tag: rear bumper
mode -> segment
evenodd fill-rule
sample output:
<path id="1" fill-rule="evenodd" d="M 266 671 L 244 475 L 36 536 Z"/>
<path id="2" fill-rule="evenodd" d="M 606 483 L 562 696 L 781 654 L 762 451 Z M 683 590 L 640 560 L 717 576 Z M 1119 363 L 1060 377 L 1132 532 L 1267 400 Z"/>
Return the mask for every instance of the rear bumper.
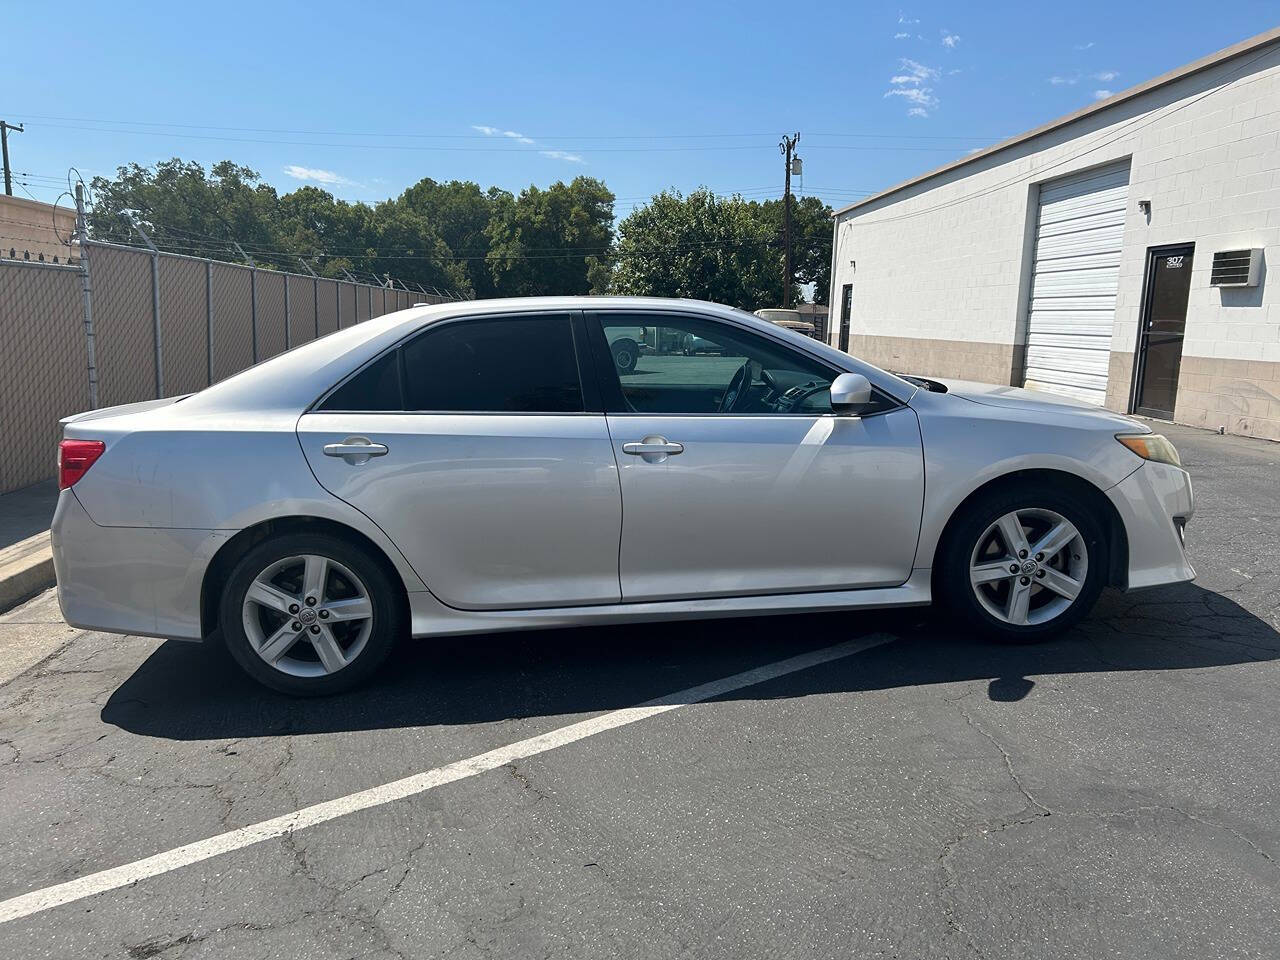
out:
<path id="1" fill-rule="evenodd" d="M 1106 492 L 1123 520 L 1128 541 L 1129 559 L 1127 586 L 1130 590 L 1192 580 L 1197 575 L 1186 556 L 1182 527 L 1194 512 L 1194 499 L 1190 476 L 1179 467 L 1146 461 L 1142 466 Z"/>
<path id="2" fill-rule="evenodd" d="M 61 610 L 67 623 L 81 629 L 192 640 L 200 640 L 200 590 L 209 560 L 227 535 L 213 530 L 99 526 L 93 522 L 71 488 L 61 492 L 50 529 Z"/>

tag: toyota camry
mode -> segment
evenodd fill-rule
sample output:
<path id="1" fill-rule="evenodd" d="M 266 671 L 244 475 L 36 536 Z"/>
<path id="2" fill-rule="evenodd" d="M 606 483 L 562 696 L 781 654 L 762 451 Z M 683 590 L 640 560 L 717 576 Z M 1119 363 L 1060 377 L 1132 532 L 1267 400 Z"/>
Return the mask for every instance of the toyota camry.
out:
<path id="1" fill-rule="evenodd" d="M 944 603 L 975 631 L 996 640 L 1032 641 L 1060 632 L 1086 616 L 1104 586 L 1132 590 L 1191 579 L 1182 530 L 1193 509 L 1191 484 L 1171 443 L 1134 419 L 1022 389 L 900 377 L 740 310 L 699 302 L 634 298 L 550 298 L 442 304 L 382 316 L 296 348 L 191 395 L 95 410 L 64 419 L 59 455 L 61 491 L 52 530 L 60 603 L 67 623 L 88 629 L 222 643 L 248 674 L 276 690 L 303 695 L 337 692 L 368 678 L 397 640 L 572 625 L 845 610 Z M 650 347 L 617 359 L 616 341 L 632 343 L 641 328 Z"/>

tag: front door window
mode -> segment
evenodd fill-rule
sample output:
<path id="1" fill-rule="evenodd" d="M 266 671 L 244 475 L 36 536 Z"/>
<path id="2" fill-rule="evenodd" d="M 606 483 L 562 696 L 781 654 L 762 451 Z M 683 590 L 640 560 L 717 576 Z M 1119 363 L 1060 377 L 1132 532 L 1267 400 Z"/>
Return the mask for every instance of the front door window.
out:
<path id="1" fill-rule="evenodd" d="M 836 373 L 821 363 L 757 335 L 728 324 L 677 315 L 602 314 L 600 320 L 609 349 L 611 375 L 605 387 L 616 394 L 611 409 L 629 413 L 658 414 L 819 414 L 831 412 L 829 387 Z"/>

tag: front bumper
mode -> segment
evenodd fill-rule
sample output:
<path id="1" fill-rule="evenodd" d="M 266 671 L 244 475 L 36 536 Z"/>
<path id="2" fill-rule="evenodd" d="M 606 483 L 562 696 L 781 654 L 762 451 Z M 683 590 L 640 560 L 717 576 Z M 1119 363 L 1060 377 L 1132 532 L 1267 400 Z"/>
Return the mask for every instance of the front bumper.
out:
<path id="1" fill-rule="evenodd" d="M 226 533 L 208 530 L 100 526 L 94 523 L 71 488 L 60 493 L 51 528 L 52 549 L 61 609 L 67 624 L 84 629 L 192 640 L 201 639 L 200 594 L 204 574 L 211 557 L 226 538 Z"/>
<path id="2" fill-rule="evenodd" d="M 1194 511 L 1194 499 L 1190 476 L 1179 467 L 1148 461 L 1107 492 L 1123 521 L 1128 541 L 1129 564 L 1127 574 L 1127 589 L 1137 589 L 1192 580 L 1197 575 L 1186 557 L 1183 527 Z"/>

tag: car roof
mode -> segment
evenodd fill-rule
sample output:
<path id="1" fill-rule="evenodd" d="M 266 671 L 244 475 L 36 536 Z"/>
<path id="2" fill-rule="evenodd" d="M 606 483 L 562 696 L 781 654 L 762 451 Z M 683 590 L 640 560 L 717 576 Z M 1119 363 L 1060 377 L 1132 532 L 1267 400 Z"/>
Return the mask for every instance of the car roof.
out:
<path id="1" fill-rule="evenodd" d="M 433 305 L 420 305 L 358 323 L 292 349 L 238 373 L 188 398 L 181 406 L 192 415 L 234 411 L 301 412 L 346 375 L 416 331 L 437 322 L 473 316 L 556 311 L 683 311 L 719 317 L 788 343 L 842 369 L 863 373 L 875 384 L 903 401 L 914 389 L 903 380 L 806 337 L 735 308 L 710 302 L 687 299 L 620 296 L 552 296 L 445 302 Z"/>

